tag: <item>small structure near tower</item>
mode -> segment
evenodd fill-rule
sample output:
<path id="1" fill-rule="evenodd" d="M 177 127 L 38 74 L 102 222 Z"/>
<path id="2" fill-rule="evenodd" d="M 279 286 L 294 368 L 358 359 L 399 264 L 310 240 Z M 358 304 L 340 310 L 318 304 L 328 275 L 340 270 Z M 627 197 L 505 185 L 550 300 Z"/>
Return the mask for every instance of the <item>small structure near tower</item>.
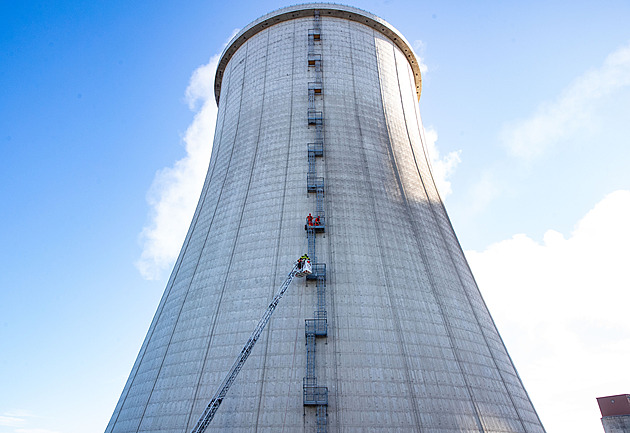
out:
<path id="1" fill-rule="evenodd" d="M 601 419 L 605 433 L 630 433 L 630 394 L 622 394 L 620 395 L 616 395 L 597 398 L 598 403 L 602 417 Z"/>

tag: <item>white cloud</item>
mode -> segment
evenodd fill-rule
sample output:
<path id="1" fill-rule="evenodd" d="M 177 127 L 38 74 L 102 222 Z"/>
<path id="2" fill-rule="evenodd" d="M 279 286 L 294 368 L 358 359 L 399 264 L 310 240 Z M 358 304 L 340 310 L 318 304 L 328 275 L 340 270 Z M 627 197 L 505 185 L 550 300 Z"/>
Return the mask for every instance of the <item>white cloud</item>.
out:
<path id="1" fill-rule="evenodd" d="M 58 433 L 57 431 L 49 430 L 50 429 L 32 428 L 19 428 L 15 430 L 15 433 Z"/>
<path id="2" fill-rule="evenodd" d="M 627 361 L 630 357 L 630 323 L 627 312 L 630 301 L 630 284 L 628 274 L 630 259 L 630 191 L 622 190 L 609 194 L 580 220 L 569 238 L 553 230 L 547 231 L 541 244 L 522 234 L 492 245 L 482 252 L 468 251 L 467 256 L 485 299 L 536 407 L 548 431 L 570 431 L 576 433 L 601 431 L 600 415 L 594 398 L 630 392 L 630 378 L 627 373 Z"/>
<path id="3" fill-rule="evenodd" d="M 428 70 L 428 66 L 424 62 L 424 55 L 426 44 L 421 40 L 415 40 L 412 45 L 416 55 L 420 70 L 421 74 L 424 75 Z"/>
<path id="4" fill-rule="evenodd" d="M 449 152 L 446 156 L 441 158 L 436 143 L 438 135 L 434 129 L 430 128 L 424 130 L 424 141 L 429 157 L 431 166 L 431 170 L 439 192 L 443 200 L 452 193 L 451 183 L 448 179 L 453 173 L 455 169 L 461 160 L 460 158 L 461 150 Z"/>
<path id="5" fill-rule="evenodd" d="M 219 55 L 214 55 L 208 63 L 195 70 L 186 91 L 186 100 L 191 110 L 197 111 L 192 123 L 188 128 L 183 139 L 186 146 L 186 156 L 171 166 L 158 171 L 147 195 L 147 200 L 151 208 L 150 223 L 144 227 L 140 236 L 143 248 L 140 258 L 135 264 L 145 279 L 159 279 L 164 271 L 169 269 L 174 262 L 181 247 L 201 192 L 211 153 L 217 112 L 213 86 Z"/>
<path id="6" fill-rule="evenodd" d="M 7 414 L 3 414 L 5 415 L 0 415 L 0 426 L 13 427 L 17 427 L 24 424 L 25 420 L 24 418 Z"/>
<path id="7" fill-rule="evenodd" d="M 481 173 L 481 177 L 476 182 L 471 185 L 467 195 L 467 209 L 466 213 L 470 215 L 478 214 L 484 211 L 494 199 L 504 192 L 505 186 L 497 177 L 494 171 L 490 170 L 486 170 Z"/>
<path id="8" fill-rule="evenodd" d="M 534 115 L 527 119 L 515 122 L 504 127 L 500 135 L 501 140 L 515 156 L 528 160 L 540 156 L 559 141 L 570 139 L 581 133 L 586 133 L 593 129 L 594 115 L 593 105 L 602 98 L 630 85 L 630 44 L 617 50 L 609 55 L 600 68 L 588 71 L 573 81 L 556 100 L 541 104 Z"/>
<path id="9" fill-rule="evenodd" d="M 4 412 L 0 417 L 0 427 L 11 427 L 10 431 L 14 433 L 58 433 L 58 432 L 50 429 L 30 427 L 26 424 L 31 422 L 38 417 L 27 411 L 20 410 L 16 411 Z"/>
<path id="10" fill-rule="evenodd" d="M 159 279 L 164 271 L 171 268 L 182 245 L 200 195 L 210 158 L 214 135 L 217 112 L 217 108 L 214 96 L 214 76 L 221 54 L 215 54 L 208 63 L 197 68 L 193 73 L 186 91 L 186 101 L 190 109 L 196 113 L 183 138 L 187 156 L 175 162 L 173 166 L 162 169 L 157 172 L 147 195 L 147 200 L 150 206 L 150 224 L 144 227 L 140 235 L 143 250 L 139 259 L 135 264 L 145 279 Z M 240 29 L 234 29 L 228 41 L 238 33 Z M 225 42 L 223 49 L 230 43 Z"/>

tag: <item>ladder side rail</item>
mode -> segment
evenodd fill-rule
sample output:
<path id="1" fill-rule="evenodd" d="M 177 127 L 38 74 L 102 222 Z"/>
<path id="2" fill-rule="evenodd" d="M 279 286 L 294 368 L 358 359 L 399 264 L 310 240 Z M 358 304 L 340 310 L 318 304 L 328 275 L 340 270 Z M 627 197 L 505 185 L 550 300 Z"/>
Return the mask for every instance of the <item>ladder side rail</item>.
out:
<path id="1" fill-rule="evenodd" d="M 201 416 L 191 433 L 203 433 L 212 419 L 222 401 L 248 357 L 278 304 L 291 283 L 298 269 L 296 263 L 276 294 L 253 332 L 219 388 Z"/>

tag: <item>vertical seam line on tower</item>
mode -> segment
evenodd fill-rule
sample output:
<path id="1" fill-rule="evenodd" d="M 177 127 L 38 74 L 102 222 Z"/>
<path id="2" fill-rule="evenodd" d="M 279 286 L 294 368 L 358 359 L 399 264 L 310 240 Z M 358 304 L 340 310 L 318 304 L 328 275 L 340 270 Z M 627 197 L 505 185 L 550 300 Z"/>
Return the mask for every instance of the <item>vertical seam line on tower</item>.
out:
<path id="1" fill-rule="evenodd" d="M 455 344 L 455 338 L 452 333 L 449 319 L 445 312 L 442 302 L 438 294 L 433 273 L 428 264 L 428 258 L 419 234 L 419 230 L 412 215 L 411 208 L 403 185 L 400 178 L 396 163 L 396 158 L 390 143 L 389 150 L 394 163 L 397 181 L 399 185 L 400 190 L 414 234 L 414 237 L 424 263 L 434 297 L 439 307 L 456 361 L 465 384 L 470 398 L 470 402 L 473 406 L 478 427 L 482 433 L 486 431 L 479 409 L 474 398 L 471 386 L 464 371 L 457 347 Z M 403 103 L 395 48 L 392 47 L 394 62 L 396 73 L 396 80 L 404 122 L 406 123 L 406 118 Z M 411 143 L 408 130 L 406 128 L 408 143 Z M 428 202 L 430 201 L 427 193 L 425 189 L 425 193 Z M 422 176 L 420 176 L 421 181 L 422 183 Z"/>
<path id="2" fill-rule="evenodd" d="M 263 390 L 265 385 L 266 367 L 266 360 L 271 338 L 271 331 L 272 323 L 268 323 L 267 329 L 265 331 L 265 345 L 262 360 L 262 370 L 259 390 L 258 394 L 259 398 L 256 415 L 255 432 L 258 432 L 258 425 L 260 414 L 260 410 L 264 397 Z M 265 100 L 267 76 L 270 32 L 267 29 L 267 41 L 266 45 L 264 74 L 262 88 L 262 92 L 260 118 L 258 128 L 258 133 L 256 143 L 256 157 L 260 141 L 261 131 L 265 109 Z M 274 272 L 270 286 L 272 288 L 271 299 L 274 296 L 273 289 L 277 274 L 278 255 L 276 251 L 275 263 L 273 267 Z M 253 175 L 256 159 L 252 165 L 252 166 L 252 177 Z"/>
<path id="3" fill-rule="evenodd" d="M 410 368 L 408 363 L 406 345 L 403 334 L 399 316 L 398 316 L 395 297 L 392 293 L 392 288 L 389 282 L 391 278 L 388 271 L 388 267 L 383 264 L 382 237 L 379 222 L 375 221 L 377 235 L 381 260 L 387 289 L 387 293 L 394 322 L 399 341 L 399 349 L 402 355 L 408 391 L 412 401 L 412 409 L 418 431 L 423 429 L 420 415 L 418 411 L 418 398 L 415 393 L 414 388 L 411 382 Z M 381 75 L 382 71 L 379 60 L 379 50 L 376 43 L 375 30 L 373 30 L 374 49 L 377 71 L 377 75 L 379 83 L 379 91 L 383 113 L 383 119 L 387 136 L 386 143 L 387 149 L 390 156 L 390 162 L 398 183 L 399 189 L 401 188 L 396 162 L 392 157 L 391 150 L 391 137 L 387 113 L 383 96 L 383 89 L 381 81 Z M 373 208 L 373 212 L 376 220 L 376 208 L 374 201 L 374 196 L 372 192 Z M 404 191 L 400 191 L 404 199 Z M 371 182 L 368 182 L 371 190 Z"/>
<path id="4" fill-rule="evenodd" d="M 493 363 L 500 377 L 504 388 L 509 398 L 518 420 L 526 433 L 527 429 L 518 408 L 501 370 L 498 365 L 494 352 L 488 341 L 486 334 L 480 320 L 477 312 L 467 291 L 458 266 L 453 256 L 453 252 L 447 241 L 445 230 L 440 223 L 435 209 L 433 201 L 429 199 L 428 201 L 430 209 L 439 232 L 441 242 L 447 253 L 450 261 L 455 271 L 463 292 L 483 339 Z M 423 178 L 420 173 L 420 170 L 416 155 L 409 137 L 409 144 L 414 159 L 414 163 L 427 198 L 429 194 Z M 487 307 L 480 292 L 469 267 L 468 266 L 469 275 L 473 281 L 479 297 L 487 311 Z M 465 257 L 451 224 L 451 232 L 459 247 L 459 251 L 465 259 Z M 439 201 L 443 214 L 450 225 L 450 221 L 446 212 L 442 201 Z M 500 335 L 493 320 L 492 323 L 497 334 L 500 339 Z M 403 114 L 405 117 L 404 109 L 403 98 L 401 92 L 401 103 L 403 106 Z M 408 136 L 410 135 L 408 125 L 405 121 Z M 427 164 L 432 179 L 433 179 L 429 164 Z M 433 184 L 438 195 L 437 186 Z M 419 126 L 419 119 L 415 118 Z M 424 157 L 428 159 L 426 153 Z M 512 368 L 516 371 L 512 363 Z M 492 319 L 489 312 L 488 316 Z M 504 349 L 505 347 L 501 338 Z M 507 353 L 507 349 L 503 352 Z M 422 134 L 420 136 L 422 141 Z"/>
<path id="5" fill-rule="evenodd" d="M 189 294 L 195 278 L 197 269 L 204 251 L 216 212 L 221 195 L 220 193 L 210 225 L 208 229 L 196 263 L 192 274 L 183 300 L 173 327 L 165 353 L 157 373 L 153 386 L 151 390 L 141 418 L 141 422 L 138 426 L 138 432 L 150 401 L 154 390 L 161 373 L 164 364 L 168 355 L 169 349 L 185 304 Z M 229 169 L 229 164 L 226 173 L 226 179 Z M 221 193 L 223 189 L 223 185 L 222 184 Z"/>
<path id="6" fill-rule="evenodd" d="M 134 382 L 156 328 L 164 308 L 169 298 L 184 257 L 188 249 L 192 235 L 195 229 L 205 202 L 207 193 L 216 165 L 216 157 L 210 175 L 206 179 L 203 186 L 201 196 L 203 201 L 197 207 L 193 216 L 190 228 L 185 238 L 182 250 L 174 266 L 174 271 L 171 276 L 167 285 L 166 294 L 158 307 L 154 321 L 150 326 L 149 335 L 144 346 L 141 350 L 142 355 L 138 361 L 138 366 L 133 373 L 133 377 L 130 383 L 115 420 L 112 425 L 110 432 L 113 432 L 115 426 L 126 401 L 130 390 Z M 139 427 L 142 422 L 143 416 L 139 420 Z M 218 154 L 220 148 L 217 148 L 216 153 Z"/>
<path id="7" fill-rule="evenodd" d="M 214 329 L 218 319 L 220 308 L 225 290 L 226 283 L 231 266 L 233 253 L 238 236 L 238 229 L 235 235 L 231 256 L 225 271 L 225 276 L 216 306 L 215 311 L 211 325 L 207 335 L 208 342 L 201 370 L 200 371 L 192 405 L 189 414 L 187 426 L 187 430 L 189 430 L 189 425 L 195 405 L 194 402 L 197 398 L 207 360 L 214 334 Z M 201 251 L 193 272 L 193 280 L 196 273 L 197 267 L 203 255 L 216 213 L 220 201 L 223 193 L 223 190 L 229 174 L 239 129 L 240 118 L 243 100 L 243 95 L 244 79 L 243 81 L 240 94 L 238 115 L 236 121 L 236 127 L 225 174 L 217 202 L 212 219 L 202 246 Z M 247 66 L 247 62 L 244 63 L 242 76 L 245 77 Z M 249 43 L 245 43 L 245 57 L 247 53 L 249 47 Z M 230 89 L 231 87 L 231 76 L 234 72 L 233 68 L 230 73 Z"/>
<path id="8" fill-rule="evenodd" d="M 331 183 L 328 174 L 328 165 L 326 155 L 326 146 L 331 144 L 326 136 L 326 132 L 330 137 L 330 132 L 325 129 L 322 132 L 323 149 L 322 156 L 322 169 L 325 180 L 327 178 L 326 187 L 326 194 L 324 201 L 328 200 L 329 206 L 326 207 L 326 229 L 328 233 L 327 241 L 328 263 L 326 271 L 326 294 L 330 304 L 331 317 L 332 321 L 328 323 L 327 340 L 328 345 L 328 332 L 332 330 L 332 334 L 330 340 L 332 347 L 332 362 L 334 373 L 334 381 L 331 381 L 329 391 L 330 397 L 330 388 L 333 388 L 334 404 L 330 406 L 334 409 L 335 429 L 339 433 L 343 417 L 339 402 L 338 366 L 337 357 L 337 346 L 339 334 L 339 330 L 337 326 L 339 322 L 336 318 L 336 310 L 335 305 L 334 290 L 329 290 L 330 287 L 336 288 L 336 275 L 334 271 L 334 250 L 333 245 L 334 233 L 331 237 L 330 226 L 330 222 L 333 221 L 333 234 L 334 232 L 334 221 L 333 217 L 334 213 L 332 204 L 335 190 L 330 188 Z M 325 71 L 324 66 L 324 47 L 322 46 L 320 70 L 322 85 L 323 88 Z M 327 113 L 326 104 L 327 98 L 322 98 L 322 112 Z M 334 388 L 331 384 L 335 384 Z"/>
<path id="9" fill-rule="evenodd" d="M 291 80 L 290 104 L 289 113 L 289 135 L 287 145 L 284 182 L 282 204 L 281 220 L 279 223 L 279 234 L 282 231 L 282 222 L 284 218 L 289 164 L 291 151 L 293 123 L 293 106 L 294 98 L 295 74 L 291 73 Z M 295 371 L 297 349 L 300 337 L 300 327 L 296 326 L 293 357 L 292 360 L 291 371 Z M 289 401 L 291 395 L 290 382 L 289 380 L 289 387 L 286 399 L 285 410 L 282 425 L 282 431 L 284 432 Z M 294 71 L 295 65 L 295 42 L 296 40 L 295 21 L 293 21 L 293 33 L 292 56 L 292 72 Z M 277 254 L 279 254 L 281 236 L 279 235 L 277 245 Z M 304 296 L 299 296 L 301 311 L 301 302 Z"/>
<path id="10" fill-rule="evenodd" d="M 221 297 L 217 305 L 217 311 L 218 311 L 222 302 L 228 279 L 234 258 L 235 251 L 238 243 L 243 220 L 243 216 L 247 207 L 248 200 L 251 187 L 252 179 L 254 175 L 254 167 L 256 166 L 259 143 L 259 138 L 258 138 L 255 146 L 250 169 L 249 170 L 250 175 L 248 180 L 247 187 L 241 208 L 237 229 L 235 234 L 229 261 L 226 271 L 226 273 L 221 292 Z M 243 79 L 239 109 L 239 119 L 243 101 L 245 82 Z M 213 323 L 212 334 L 213 335 L 215 326 L 218 319 L 218 314 L 217 314 Z M 247 64 L 250 62 L 246 62 L 243 71 L 243 76 L 246 76 Z M 247 54 L 249 47 L 249 40 L 246 44 L 246 50 L 245 55 L 247 58 Z M 233 149 L 236 144 L 236 138 L 238 134 L 238 129 L 234 138 Z M 206 359 L 209 352 L 210 344 L 206 353 Z M 261 117 L 262 115 L 262 105 L 261 107 Z"/>
<path id="11" fill-rule="evenodd" d="M 546 431 L 536 410 L 532 403 L 526 388 L 507 349 L 504 341 L 493 318 L 489 312 L 489 310 L 476 282 L 474 275 L 467 260 L 465 260 L 465 265 L 469 275 L 472 280 L 484 307 L 488 312 L 488 316 L 503 348 L 503 352 L 508 358 L 510 365 L 520 384 L 522 390 L 528 398 L 529 405 L 544 433 Z M 457 240 L 456 245 L 457 249 L 462 256 L 465 257 L 464 252 L 458 240 L 449 216 L 445 208 L 444 203 L 440 200 L 439 205 L 454 237 Z M 423 128 L 419 127 L 422 123 L 418 122 L 419 133 L 420 133 L 422 143 L 424 143 L 425 139 Z M 428 154 L 427 154 L 423 144 L 422 148 L 425 159 L 429 160 Z M 419 113 L 416 105 L 416 117 L 419 118 Z M 434 186 L 439 198 L 439 192 L 434 182 Z M 429 172 L 431 172 L 431 166 L 427 165 Z M 417 162 L 416 163 L 416 167 L 418 167 Z"/>
<path id="12" fill-rule="evenodd" d="M 226 171 L 226 175 L 219 191 L 213 213 L 208 230 L 208 235 L 211 230 L 219 203 L 222 195 L 223 189 L 231 161 L 232 151 L 230 157 Z M 205 357 L 204 362 L 196 384 L 191 407 L 186 425 L 186 433 L 190 428 L 189 426 L 195 402 L 197 398 L 199 385 L 205 363 Z M 231 81 L 233 69 L 231 67 L 229 76 L 227 78 L 227 91 L 224 100 L 227 100 L 231 93 Z M 212 167 L 209 183 L 211 183 L 217 163 L 219 159 L 219 149 L 217 152 Z M 218 141 L 219 146 L 221 144 L 225 127 L 225 111 L 224 113 L 220 130 L 220 137 Z M 206 198 L 204 195 L 202 207 L 205 203 Z M 225 108 L 224 110 L 227 111 L 227 107 L 223 104 Z"/>

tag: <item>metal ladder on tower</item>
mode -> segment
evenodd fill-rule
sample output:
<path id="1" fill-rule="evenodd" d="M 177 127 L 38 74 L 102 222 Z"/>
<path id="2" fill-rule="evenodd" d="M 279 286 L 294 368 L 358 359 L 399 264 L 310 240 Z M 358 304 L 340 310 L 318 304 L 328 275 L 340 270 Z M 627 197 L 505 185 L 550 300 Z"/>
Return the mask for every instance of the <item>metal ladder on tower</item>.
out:
<path id="1" fill-rule="evenodd" d="M 281 299 L 298 272 L 302 269 L 298 259 L 295 263 L 293 268 L 289 273 L 276 294 L 253 332 L 244 346 L 230 370 L 196 424 L 190 433 L 203 433 L 212 420 L 219 407 L 244 364 L 278 304 Z"/>
<path id="2" fill-rule="evenodd" d="M 313 261 L 313 272 L 306 279 L 316 279 L 317 304 L 313 319 L 305 319 L 306 355 L 306 375 L 303 380 L 303 405 L 308 406 L 315 406 L 316 414 L 316 433 L 327 433 L 327 420 L 328 388 L 318 384 L 316 373 L 316 337 L 327 337 L 326 284 L 326 265 L 318 261 L 316 255 L 316 234 L 325 232 L 326 222 L 324 212 L 324 177 L 317 176 L 317 157 L 323 157 L 324 145 L 323 86 L 321 36 L 321 23 L 319 11 L 315 9 L 314 14 L 313 28 L 309 29 L 308 40 L 308 61 L 309 75 L 313 78 L 308 85 L 308 109 L 307 116 L 309 129 L 312 125 L 315 129 L 315 141 L 308 144 L 307 192 L 316 194 L 316 217 L 313 222 L 309 213 L 306 226 L 309 255 Z"/>

